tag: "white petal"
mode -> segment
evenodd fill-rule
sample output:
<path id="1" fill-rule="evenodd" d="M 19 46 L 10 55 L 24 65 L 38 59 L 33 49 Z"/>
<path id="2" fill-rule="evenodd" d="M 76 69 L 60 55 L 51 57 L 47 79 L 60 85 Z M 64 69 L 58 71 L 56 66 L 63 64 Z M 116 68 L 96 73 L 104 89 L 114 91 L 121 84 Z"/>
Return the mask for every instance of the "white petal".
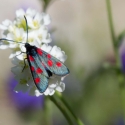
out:
<path id="1" fill-rule="evenodd" d="M 47 14 L 43 14 L 44 18 L 43 16 L 44 25 L 46 25 L 50 24 L 51 20 L 49 15 Z"/>
<path id="2" fill-rule="evenodd" d="M 61 77 L 53 74 L 53 75 L 54 76 L 50 77 L 49 82 L 49 86 L 51 86 L 52 85 L 52 87 L 55 86 L 57 86 L 58 82 L 61 81 Z M 54 84 L 56 85 L 54 85 L 52 84 Z"/>
<path id="3" fill-rule="evenodd" d="M 67 56 L 66 56 L 64 51 L 60 51 L 62 50 L 59 48 L 60 47 L 54 46 L 51 51 L 51 52 L 49 53 L 58 59 L 63 62 L 66 60 Z"/>
<path id="4" fill-rule="evenodd" d="M 22 91 L 23 92 L 27 92 L 29 89 L 29 87 L 23 84 L 17 84 L 15 88 L 14 87 L 14 91 L 18 91 L 18 92 Z"/>
<path id="5" fill-rule="evenodd" d="M 47 39 L 43 39 L 42 42 L 47 44 L 48 43 L 49 43 L 53 40 L 50 38 L 45 38 Z"/>
<path id="6" fill-rule="evenodd" d="M 34 20 L 36 20 L 40 22 L 42 18 L 41 14 L 37 13 L 34 18 Z"/>
<path id="7" fill-rule="evenodd" d="M 57 91 L 62 92 L 65 90 L 65 84 L 62 82 L 60 82 L 60 83 L 56 88 Z"/>
<path id="8" fill-rule="evenodd" d="M 28 16 L 27 17 L 28 26 L 33 29 L 35 28 L 33 24 L 33 20 L 32 17 Z"/>
<path id="9" fill-rule="evenodd" d="M 56 46 L 54 46 L 51 51 L 50 54 L 54 56 L 58 55 L 57 54 L 58 50 L 59 52 L 62 50 L 59 51 L 59 48 Z"/>
<path id="10" fill-rule="evenodd" d="M 62 57 L 57 57 L 60 61 L 64 63 L 67 58 L 67 55 L 63 55 Z"/>
<path id="11" fill-rule="evenodd" d="M 62 77 L 61 76 L 61 81 L 63 81 L 67 75 L 66 75 Z"/>
<path id="12" fill-rule="evenodd" d="M 18 78 L 17 74 L 21 72 L 22 68 L 17 66 L 11 68 L 11 72 L 13 72 Z"/>
<path id="13" fill-rule="evenodd" d="M 36 87 L 35 86 L 31 86 L 29 91 L 29 95 L 34 96 L 35 94 Z"/>
<path id="14" fill-rule="evenodd" d="M 9 48 L 9 45 L 0 45 L 0 49 L 5 49 Z"/>
<path id="15" fill-rule="evenodd" d="M 25 15 L 25 11 L 22 9 L 20 9 L 16 11 L 16 16 L 19 17 L 23 17 Z"/>
<path id="16" fill-rule="evenodd" d="M 4 24 L 2 25 L 8 26 L 13 23 L 9 20 L 7 19 L 1 23 Z"/>
<path id="17" fill-rule="evenodd" d="M 40 45 L 44 42 L 40 41 L 42 40 L 40 39 L 37 37 L 35 38 L 36 40 L 39 44 Z"/>
<path id="18" fill-rule="evenodd" d="M 28 74 L 28 77 L 30 77 L 29 81 L 27 83 L 28 85 L 34 87 L 36 89 L 35 85 L 34 84 L 33 78 L 32 78 L 31 74 Z"/>
<path id="19" fill-rule="evenodd" d="M 54 88 L 52 89 L 56 88 L 57 84 L 51 84 L 50 83 L 49 88 Z"/>
<path id="20" fill-rule="evenodd" d="M 34 9 L 28 8 L 26 12 L 26 14 L 32 16 L 33 17 L 36 13 L 36 11 Z"/>
<path id="21" fill-rule="evenodd" d="M 18 91 L 15 91 L 15 93 L 18 93 Z"/>
<path id="22" fill-rule="evenodd" d="M 9 28 L 5 26 L 0 24 L 0 29 L 5 30 L 7 30 Z"/>
<path id="23" fill-rule="evenodd" d="M 48 87 L 44 93 L 44 95 L 49 95 L 49 92 L 50 94 Z"/>
<path id="24" fill-rule="evenodd" d="M 44 94 L 41 93 L 37 90 L 35 90 L 35 95 L 38 97 Z"/>
<path id="25" fill-rule="evenodd" d="M 6 20 L 2 22 L 2 26 L 0 23 L 0 29 L 5 30 L 7 30 L 9 25 L 12 23 L 10 20 L 6 19 Z"/>
<path id="26" fill-rule="evenodd" d="M 42 46 L 42 50 L 43 50 L 48 53 L 49 53 L 52 48 L 52 47 L 47 44 L 43 44 Z"/>
<path id="27" fill-rule="evenodd" d="M 12 45 L 10 42 L 9 47 L 12 48 L 16 48 L 18 45 L 16 43 L 12 43 Z"/>
<path id="28" fill-rule="evenodd" d="M 12 58 L 16 56 L 16 53 L 11 53 L 9 57 L 10 58 Z"/>
<path id="29" fill-rule="evenodd" d="M 21 60 L 17 59 L 16 55 L 11 61 L 14 65 L 19 65 L 20 61 Z"/>
<path id="30" fill-rule="evenodd" d="M 26 52 L 26 49 L 24 45 L 20 44 L 19 46 L 22 52 Z"/>
<path id="31" fill-rule="evenodd" d="M 55 92 L 55 90 L 51 88 L 49 88 L 49 95 L 52 96 Z"/>
<path id="32" fill-rule="evenodd" d="M 23 54 L 19 54 L 22 52 L 18 51 L 16 53 L 16 57 L 20 60 L 24 60 L 24 58 Z"/>

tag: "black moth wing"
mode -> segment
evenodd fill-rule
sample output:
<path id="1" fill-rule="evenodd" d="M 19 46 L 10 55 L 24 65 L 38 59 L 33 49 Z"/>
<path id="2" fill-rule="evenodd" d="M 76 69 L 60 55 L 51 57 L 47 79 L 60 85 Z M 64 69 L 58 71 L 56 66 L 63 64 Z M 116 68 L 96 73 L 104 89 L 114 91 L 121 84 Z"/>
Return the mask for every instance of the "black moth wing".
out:
<path id="1" fill-rule="evenodd" d="M 48 73 L 47 73 L 45 68 L 39 59 L 37 55 L 37 53 L 35 51 L 34 48 L 32 51 L 34 51 L 33 53 L 36 53 L 36 54 L 35 55 L 31 55 L 27 54 L 27 57 L 29 64 L 31 72 L 34 82 L 40 93 L 46 92 L 44 91 L 47 89 L 48 85 L 48 77 L 49 79 Z"/>
<path id="2" fill-rule="evenodd" d="M 53 56 L 44 51 L 39 48 L 36 47 L 36 52 L 38 53 L 38 57 L 41 62 L 43 63 L 44 67 L 45 67 L 53 73 L 53 74 L 61 76 L 65 76 L 65 75 L 69 74 L 69 69 L 59 60 Z"/>

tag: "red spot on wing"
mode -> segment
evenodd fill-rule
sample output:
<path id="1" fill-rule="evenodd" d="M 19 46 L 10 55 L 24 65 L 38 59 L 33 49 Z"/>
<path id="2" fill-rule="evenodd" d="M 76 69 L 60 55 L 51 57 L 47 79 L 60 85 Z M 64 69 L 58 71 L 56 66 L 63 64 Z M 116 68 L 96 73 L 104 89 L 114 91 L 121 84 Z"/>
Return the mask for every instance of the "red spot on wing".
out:
<path id="1" fill-rule="evenodd" d="M 32 61 L 34 61 L 34 58 L 31 56 L 29 56 L 29 60 Z"/>
<path id="2" fill-rule="evenodd" d="M 39 68 L 37 68 L 36 72 L 39 74 L 41 74 L 43 71 Z"/>
<path id="3" fill-rule="evenodd" d="M 56 66 L 59 67 L 63 66 L 62 65 L 62 63 L 60 62 L 56 62 Z"/>
<path id="4" fill-rule="evenodd" d="M 34 71 L 35 70 L 33 66 L 30 67 L 31 71 Z"/>
<path id="5" fill-rule="evenodd" d="M 47 58 L 51 58 L 51 55 L 49 54 L 47 54 Z"/>
<path id="6" fill-rule="evenodd" d="M 47 63 L 49 67 L 50 65 L 50 68 L 53 64 L 52 60 L 48 60 Z"/>
<path id="7" fill-rule="evenodd" d="M 34 80 L 37 85 L 40 81 L 40 78 L 35 78 Z"/>
<path id="8" fill-rule="evenodd" d="M 42 50 L 38 48 L 37 49 L 37 53 L 40 55 L 42 55 Z"/>

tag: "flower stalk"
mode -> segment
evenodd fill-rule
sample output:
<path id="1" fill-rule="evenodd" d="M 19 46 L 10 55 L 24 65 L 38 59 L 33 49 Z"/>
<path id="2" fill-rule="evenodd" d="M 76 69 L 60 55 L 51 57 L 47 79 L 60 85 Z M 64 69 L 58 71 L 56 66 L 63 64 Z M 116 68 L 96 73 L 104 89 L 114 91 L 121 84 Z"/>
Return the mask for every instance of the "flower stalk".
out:
<path id="1" fill-rule="evenodd" d="M 56 92 L 57 97 L 60 98 L 60 99 L 69 111 L 72 116 L 78 125 L 84 125 L 82 121 L 76 116 L 67 102 L 64 98 L 61 93 Z"/>
<path id="2" fill-rule="evenodd" d="M 125 103 L 124 99 L 125 95 L 124 97 L 125 91 L 125 83 L 124 85 L 125 80 L 124 76 L 121 70 L 121 61 L 120 61 L 118 44 L 117 41 L 118 43 L 119 38 L 116 37 L 115 34 L 113 21 L 111 7 L 111 1 L 110 0 L 106 0 L 107 10 L 108 16 L 109 24 L 111 35 L 113 45 L 116 59 L 116 66 L 115 64 L 116 70 L 117 68 L 120 72 L 115 71 L 118 73 L 118 79 L 120 91 L 121 96 L 121 100 L 123 108 L 124 119 L 125 121 Z"/>
<path id="3" fill-rule="evenodd" d="M 65 111 L 65 107 L 60 103 L 56 100 L 54 96 L 49 96 L 49 98 L 59 109 L 62 113 L 66 119 L 69 125 L 73 125 L 72 121 L 69 116 L 66 110 Z"/>
<path id="4" fill-rule="evenodd" d="M 114 26 L 113 21 L 111 7 L 111 1 L 110 0 L 106 0 L 107 8 L 108 16 L 109 24 L 110 28 L 111 36 L 114 46 L 115 46 L 116 39 L 115 36 Z"/>
<path id="5" fill-rule="evenodd" d="M 78 125 L 84 125 L 80 119 L 75 115 L 69 105 L 63 97 L 62 94 L 61 94 L 57 92 L 56 93 L 57 97 L 63 102 L 63 106 L 64 104 L 67 109 L 68 109 L 70 113 L 73 117 Z M 70 125 L 71 124 L 72 125 L 72 122 L 68 114 L 64 109 L 62 105 L 59 105 L 55 98 L 53 97 L 49 97 L 52 102 L 58 107 L 63 114 L 67 120 L 69 124 Z M 44 11 L 45 13 L 47 9 L 50 4 L 51 4 L 56 0 L 49 1 L 51 0 L 44 0 L 43 12 Z"/>
<path id="6" fill-rule="evenodd" d="M 112 14 L 111 1 L 110 0 L 106 0 L 107 10 L 109 25 L 110 30 L 111 34 L 111 37 L 113 46 L 116 59 L 116 67 L 120 68 L 121 66 L 120 67 L 121 64 L 118 51 L 117 41 L 118 41 L 115 35 L 114 25 L 113 20 Z"/>

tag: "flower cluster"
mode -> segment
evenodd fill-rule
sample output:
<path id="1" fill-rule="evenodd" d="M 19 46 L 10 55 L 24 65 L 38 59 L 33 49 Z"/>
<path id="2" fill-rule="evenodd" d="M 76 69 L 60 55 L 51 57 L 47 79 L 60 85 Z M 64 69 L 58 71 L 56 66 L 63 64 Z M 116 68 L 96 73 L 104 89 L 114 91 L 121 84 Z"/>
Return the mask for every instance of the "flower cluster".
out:
<path id="1" fill-rule="evenodd" d="M 5 40 L 1 42 L 0 49 L 4 49 L 11 48 L 12 52 L 9 57 L 10 58 L 12 58 L 12 62 L 15 66 L 10 70 L 14 73 L 15 77 L 15 78 L 18 82 L 18 84 L 15 88 L 15 90 L 17 93 L 21 91 L 23 92 L 27 92 L 28 91 L 30 95 L 34 95 L 39 96 L 43 94 L 46 95 L 53 95 L 55 91 L 56 90 L 60 92 L 63 92 L 65 88 L 65 84 L 62 82 L 63 78 L 56 76 L 54 76 L 54 74 L 52 79 L 49 79 L 49 85 L 47 89 L 44 93 L 40 93 L 35 86 L 32 78 L 28 64 L 27 62 L 25 69 L 24 69 L 23 73 L 22 70 L 24 66 L 24 58 L 26 58 L 26 54 L 25 53 L 19 54 L 22 52 L 26 52 L 24 45 L 18 43 L 20 43 L 21 42 L 25 44 L 27 39 L 26 22 L 24 18 L 24 14 L 26 16 L 28 25 L 28 43 L 29 41 L 30 45 L 34 45 L 38 47 L 57 58 L 58 59 L 63 62 L 66 60 L 66 56 L 64 51 L 60 51 L 62 50 L 58 47 L 56 46 L 53 47 L 47 44 L 51 42 L 51 38 L 49 33 L 48 32 L 47 25 L 50 24 L 51 21 L 49 15 L 48 15 L 44 13 L 38 13 L 38 12 L 30 8 L 26 10 L 26 12 L 22 9 L 17 10 L 16 12 L 16 16 L 13 22 L 9 20 L 4 20 L 0 26 L 0 30 L 1 28 L 3 30 L 2 34 L 2 38 L 5 38 L 9 40 L 13 40 L 15 42 Z"/>

